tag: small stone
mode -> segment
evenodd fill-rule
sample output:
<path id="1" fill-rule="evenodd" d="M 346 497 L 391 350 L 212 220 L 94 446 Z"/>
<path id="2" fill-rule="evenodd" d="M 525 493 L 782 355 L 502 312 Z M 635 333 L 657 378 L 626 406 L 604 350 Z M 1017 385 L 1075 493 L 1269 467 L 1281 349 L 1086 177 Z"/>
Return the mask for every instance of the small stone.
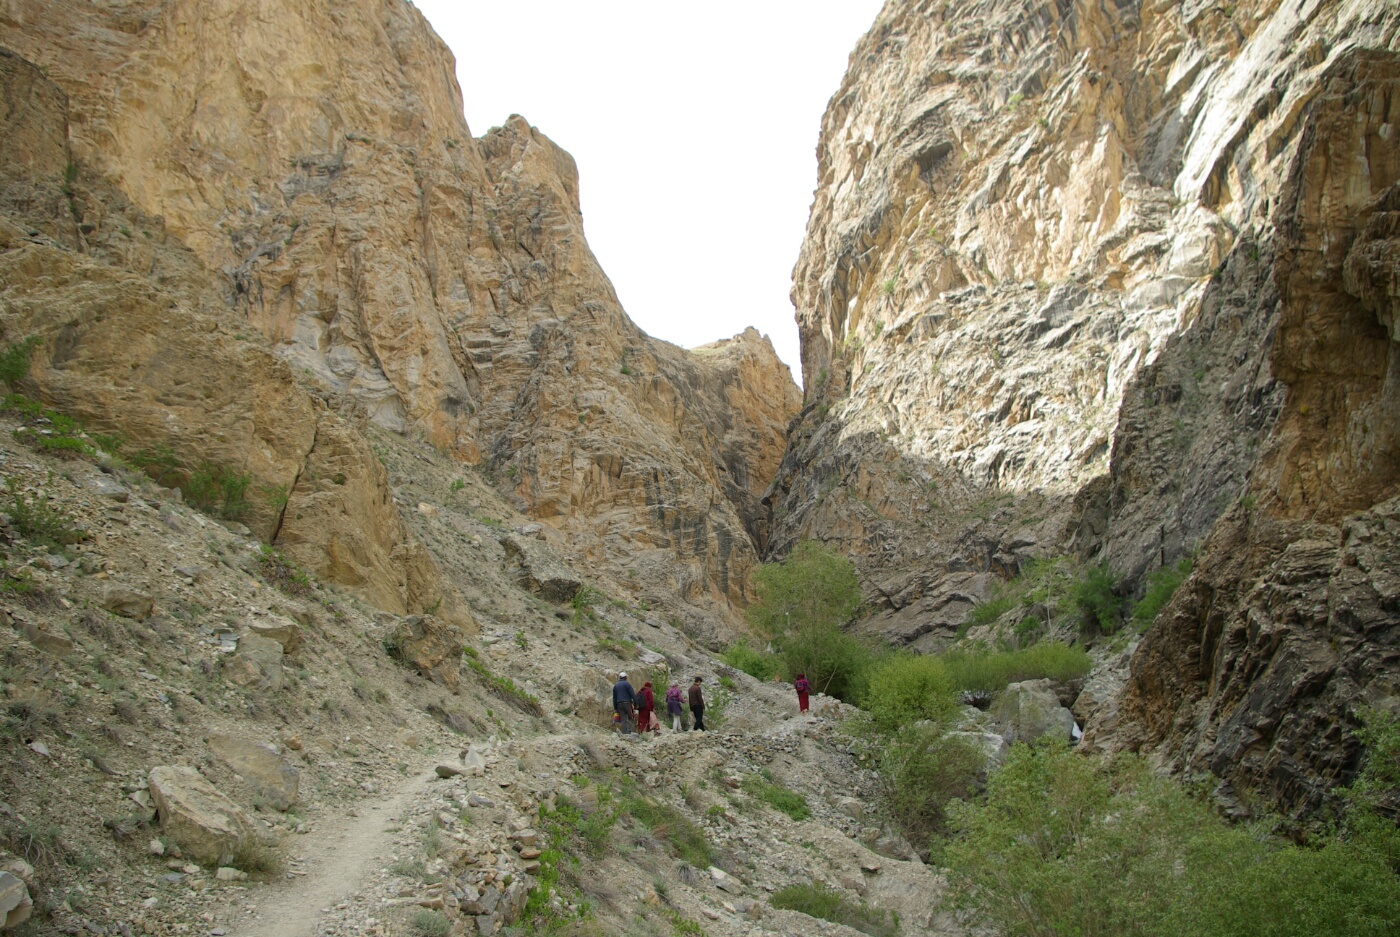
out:
<path id="1" fill-rule="evenodd" d="M 153 838 L 148 845 L 148 853 L 154 856 L 161 856 L 165 855 L 165 845 L 158 839 Z"/>
<path id="2" fill-rule="evenodd" d="M 44 757 L 51 757 L 51 753 L 46 744 L 41 741 L 33 741 L 27 747 L 32 751 Z"/>
<path id="3" fill-rule="evenodd" d="M 434 769 L 437 776 L 441 778 L 449 778 L 466 775 L 467 773 L 464 769 L 448 764 L 440 764 Z"/>
<path id="4" fill-rule="evenodd" d="M 216 871 L 215 878 L 220 881 L 242 881 L 248 878 L 247 873 L 233 867 L 225 866 L 221 866 Z"/>

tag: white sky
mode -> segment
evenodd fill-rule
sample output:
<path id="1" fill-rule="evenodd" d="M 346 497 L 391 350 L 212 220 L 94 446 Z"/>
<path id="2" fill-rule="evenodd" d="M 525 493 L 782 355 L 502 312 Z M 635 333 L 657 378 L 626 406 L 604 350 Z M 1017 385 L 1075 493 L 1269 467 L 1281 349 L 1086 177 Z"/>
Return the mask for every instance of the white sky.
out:
<path id="1" fill-rule="evenodd" d="M 475 136 L 519 113 L 574 156 L 578 164 L 586 235 L 628 313 L 648 334 L 688 347 L 727 337 L 752 324 L 772 338 L 778 354 L 800 376 L 797 333 L 788 292 L 816 181 L 815 151 L 823 108 L 839 86 L 851 50 L 878 13 L 882 0 L 712 0 L 701 4 L 628 0 L 413 0 L 455 54 L 468 123 Z"/>

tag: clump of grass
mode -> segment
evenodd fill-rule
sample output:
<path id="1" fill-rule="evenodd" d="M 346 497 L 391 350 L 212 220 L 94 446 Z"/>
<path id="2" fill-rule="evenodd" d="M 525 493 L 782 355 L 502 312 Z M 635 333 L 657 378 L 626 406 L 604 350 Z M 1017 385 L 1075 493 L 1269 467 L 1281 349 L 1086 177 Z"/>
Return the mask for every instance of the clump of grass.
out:
<path id="1" fill-rule="evenodd" d="M 877 910 L 862 902 L 855 902 L 846 898 L 839 892 L 820 882 L 790 885 L 774 893 L 770 901 L 774 908 L 796 911 L 812 917 L 851 927 L 874 937 L 895 937 L 899 931 L 898 915 Z"/>
<path id="2" fill-rule="evenodd" d="M 437 881 L 437 876 L 430 872 L 422 858 L 395 860 L 389 867 L 389 873 L 406 879 L 429 883 Z"/>
<path id="3" fill-rule="evenodd" d="M 447 937 L 452 931 L 452 923 L 442 912 L 424 908 L 416 910 L 411 920 L 411 926 L 415 934 L 425 937 Z"/>
<path id="4" fill-rule="evenodd" d="M 1132 616 L 1135 624 L 1139 631 L 1145 631 L 1155 620 L 1157 616 L 1192 570 L 1193 557 L 1185 557 L 1173 565 L 1160 568 L 1149 575 L 1147 589 L 1142 599 L 1134 605 Z"/>
<path id="5" fill-rule="evenodd" d="M 232 866 L 246 873 L 271 877 L 280 874 L 283 868 L 282 856 L 274 846 L 255 836 L 248 836 L 240 841 L 232 856 Z"/>
<path id="6" fill-rule="evenodd" d="M 1043 642 L 1022 650 L 998 652 L 954 651 L 944 654 L 941 659 L 948 669 L 954 692 L 973 691 L 996 692 L 1013 682 L 1045 678 L 1060 682 L 1077 679 L 1088 673 L 1091 663 L 1088 653 L 1081 648 L 1054 642 Z"/>
<path id="7" fill-rule="evenodd" d="M 803 795 L 774 781 L 770 773 L 765 770 L 759 774 L 750 776 L 743 781 L 742 790 L 798 822 L 811 818 L 811 811 Z"/>
<path id="8" fill-rule="evenodd" d="M 650 830 L 658 838 L 667 842 L 679 858 L 695 867 L 704 868 L 713 864 L 713 851 L 703 830 L 672 806 L 634 793 L 625 797 L 621 804 L 625 810 Z"/>
<path id="9" fill-rule="evenodd" d="M 494 674 L 480 658 L 475 648 L 468 647 L 463 650 L 463 661 L 467 667 L 480 677 L 489 690 L 503 700 L 514 705 L 532 715 L 542 715 L 543 711 L 539 699 L 513 682 L 510 678 Z"/>
<path id="10" fill-rule="evenodd" d="M 276 588 L 289 595 L 302 596 L 310 594 L 314 589 L 310 575 L 280 551 L 264 544 L 260 549 L 258 557 L 259 569 L 263 578 Z"/>
<path id="11" fill-rule="evenodd" d="M 13 387 L 17 383 L 29 374 L 33 350 L 39 345 L 40 339 L 36 336 L 31 336 L 9 345 L 0 354 L 0 380 Z"/>

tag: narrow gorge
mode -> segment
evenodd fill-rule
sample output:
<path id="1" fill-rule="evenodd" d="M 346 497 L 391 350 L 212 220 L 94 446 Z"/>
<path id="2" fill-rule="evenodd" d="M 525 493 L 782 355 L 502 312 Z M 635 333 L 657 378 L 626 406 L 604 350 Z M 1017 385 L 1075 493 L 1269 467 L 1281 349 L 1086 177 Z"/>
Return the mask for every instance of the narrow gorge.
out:
<path id="1" fill-rule="evenodd" d="M 1191 818 L 1194 856 L 1253 829 L 1283 863 L 1389 841 L 1389 856 L 1326 882 L 1353 934 L 1396 925 L 1354 882 L 1397 896 L 1395 727 L 1400 697 L 1400 11 L 1386 0 L 1036 0 L 888 0 L 855 49 L 818 129 L 815 196 L 792 276 L 802 387 L 756 328 L 689 350 L 649 336 L 630 319 L 584 236 L 579 173 L 572 156 L 521 115 L 474 137 L 448 49 L 409 0 L 0 0 L 0 474 L 0 930 L 22 934 L 186 935 L 715 934 L 949 935 L 1080 932 L 1067 916 L 1035 929 L 986 908 L 1033 904 L 1026 881 L 996 884 L 979 804 L 1000 803 L 1020 771 L 1119 772 L 1096 804 L 1110 837 L 1125 790 Z M 657 691 L 702 675 L 713 732 L 613 733 L 610 689 L 621 672 Z M 1038 653 L 1082 661 L 1082 668 L 960 684 L 971 667 Z M 809 608 L 840 592 L 850 570 L 829 647 L 794 651 Z M 834 570 L 774 613 L 780 589 L 815 556 Z M 1190 863 L 1178 856 L 1138 890 L 1187 895 Z M 799 714 L 790 681 L 806 660 L 822 692 Z M 1172 907 L 1152 910 L 1181 933 L 1225 933 Z M 1105 898 L 1099 933 L 1166 933 L 1118 923 Z"/>

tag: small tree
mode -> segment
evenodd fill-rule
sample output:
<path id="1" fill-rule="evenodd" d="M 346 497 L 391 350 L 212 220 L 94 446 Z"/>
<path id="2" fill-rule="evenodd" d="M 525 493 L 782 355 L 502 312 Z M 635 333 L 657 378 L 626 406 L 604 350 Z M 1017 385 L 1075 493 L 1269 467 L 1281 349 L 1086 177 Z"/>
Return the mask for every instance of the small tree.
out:
<path id="1" fill-rule="evenodd" d="M 859 608 L 860 592 L 853 562 L 816 542 L 806 541 L 798 545 L 785 560 L 763 566 L 754 576 L 758 598 L 748 609 L 748 620 L 763 636 L 773 639 L 789 673 L 805 673 L 815 690 L 847 699 L 854 694 L 859 676 L 870 660 L 870 651 L 863 642 L 841 629 Z"/>

